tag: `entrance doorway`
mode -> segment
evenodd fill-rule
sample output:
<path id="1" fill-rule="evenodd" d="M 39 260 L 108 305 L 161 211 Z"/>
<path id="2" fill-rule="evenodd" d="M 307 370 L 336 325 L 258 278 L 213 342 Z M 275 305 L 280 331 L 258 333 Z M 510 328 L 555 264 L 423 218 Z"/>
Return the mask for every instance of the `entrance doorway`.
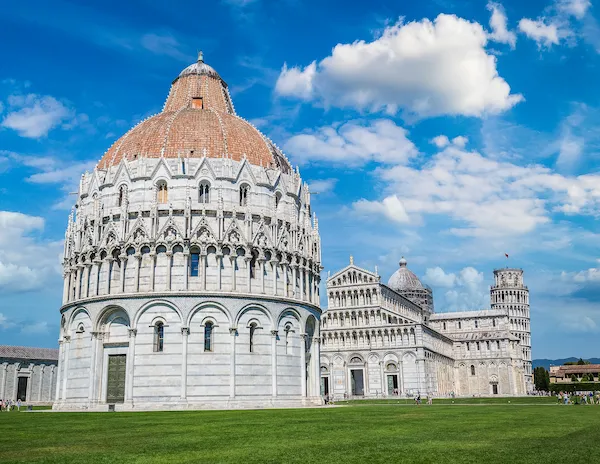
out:
<path id="1" fill-rule="evenodd" d="M 329 377 L 321 377 L 321 396 L 328 396 L 329 394 Z"/>
<path id="2" fill-rule="evenodd" d="M 499 394 L 498 393 L 498 385 L 496 384 L 492 384 L 492 393 L 495 395 Z"/>
<path id="3" fill-rule="evenodd" d="M 351 378 L 352 396 L 364 396 L 364 390 L 363 369 L 351 369 Z"/>
<path id="4" fill-rule="evenodd" d="M 398 393 L 398 376 L 397 374 L 393 374 L 391 375 L 387 375 L 387 387 L 388 391 L 387 394 L 389 395 L 393 395 Z"/>
<path id="5" fill-rule="evenodd" d="M 28 378 L 26 377 L 19 377 L 18 380 L 17 396 L 17 400 L 26 401 L 27 397 L 27 390 Z"/>
<path id="6" fill-rule="evenodd" d="M 107 387 L 107 403 L 123 403 L 124 401 L 126 370 L 126 354 L 120 354 L 118 355 L 109 355 L 108 358 Z"/>

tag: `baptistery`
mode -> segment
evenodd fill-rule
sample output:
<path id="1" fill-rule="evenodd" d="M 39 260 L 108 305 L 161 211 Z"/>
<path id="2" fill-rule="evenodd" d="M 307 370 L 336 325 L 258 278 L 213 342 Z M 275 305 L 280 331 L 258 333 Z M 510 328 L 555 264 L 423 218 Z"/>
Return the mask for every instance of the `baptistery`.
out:
<path id="1" fill-rule="evenodd" d="M 92 172 L 83 173 L 65 236 L 64 259 L 64 292 L 60 328 L 58 385 L 54 409 L 146 409 L 291 406 L 319 404 L 319 344 L 321 247 L 316 216 L 311 213 L 309 188 L 279 148 L 250 123 L 237 115 L 225 80 L 199 56 L 197 62 L 184 69 L 173 81 L 162 111 L 133 127 L 109 148 Z"/>

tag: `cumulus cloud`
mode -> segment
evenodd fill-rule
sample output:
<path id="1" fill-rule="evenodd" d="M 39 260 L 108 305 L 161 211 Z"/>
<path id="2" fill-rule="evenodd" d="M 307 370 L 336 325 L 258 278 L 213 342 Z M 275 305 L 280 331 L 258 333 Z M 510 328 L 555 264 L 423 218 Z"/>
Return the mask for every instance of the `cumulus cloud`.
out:
<path id="1" fill-rule="evenodd" d="M 328 178 L 326 179 L 317 179 L 309 182 L 309 186 L 311 193 L 321 193 L 321 194 L 330 192 L 334 189 L 338 179 L 332 178 Z"/>
<path id="2" fill-rule="evenodd" d="M 381 215 L 392 221 L 400 223 L 408 223 L 409 219 L 408 215 L 401 200 L 395 194 L 380 201 L 370 201 L 363 199 L 353 203 L 353 208 L 358 214 Z"/>
<path id="3" fill-rule="evenodd" d="M 38 237 L 45 227 L 43 218 L 10 211 L 0 211 L 0 259 L 0 292 L 22 292 L 40 289 L 50 280 L 60 275 L 59 255 L 62 249 L 61 242 L 46 241 Z"/>
<path id="4" fill-rule="evenodd" d="M 427 268 L 423 281 L 432 286 L 435 294 L 436 310 L 441 311 L 456 311 L 476 309 L 484 309 L 489 307 L 489 290 L 484 281 L 484 274 L 471 267 L 466 267 L 457 273 L 447 273 L 441 267 Z"/>
<path id="5" fill-rule="evenodd" d="M 582 19 L 585 15 L 587 11 L 592 5 L 590 0 L 558 0 L 557 5 L 558 10 L 573 16 L 578 19 Z"/>
<path id="6" fill-rule="evenodd" d="M 439 148 L 443 148 L 450 144 L 450 142 L 447 136 L 445 135 L 439 135 L 435 137 L 430 141 L 430 142 Z"/>
<path id="7" fill-rule="evenodd" d="M 507 29 L 507 19 L 503 6 L 495 2 L 490 2 L 487 4 L 487 8 L 492 14 L 489 23 L 492 32 L 490 35 L 490 39 L 496 42 L 508 44 L 513 50 L 515 47 L 517 38 L 515 33 Z"/>
<path id="8" fill-rule="evenodd" d="M 359 166 L 371 161 L 383 163 L 404 163 L 418 154 L 416 147 L 407 137 L 407 131 L 390 120 L 375 120 L 366 122 L 354 120 L 341 124 L 322 127 L 316 130 L 293 136 L 285 143 L 284 148 L 297 163 L 301 164 L 313 161 L 321 161 L 342 163 L 353 166 Z"/>
<path id="9" fill-rule="evenodd" d="M 382 214 L 401 223 L 420 223 L 422 215 L 443 215 L 455 220 L 458 226 L 448 231 L 459 236 L 504 236 L 519 235 L 531 232 L 539 225 L 548 223 L 552 212 L 559 211 L 569 214 L 585 214 L 596 215 L 600 209 L 600 175 L 587 175 L 572 177 L 560 175 L 541 165 L 522 166 L 486 158 L 474 151 L 466 151 L 452 144 L 419 167 L 400 165 L 375 171 L 380 179 L 386 182 L 386 196 L 380 201 L 361 200 L 353 204 L 353 208 L 361 213 Z"/>
<path id="10" fill-rule="evenodd" d="M 56 127 L 68 124 L 75 118 L 75 111 L 51 96 L 44 96 L 33 94 L 26 95 L 13 95 L 8 97 L 8 110 L 0 124 L 2 127 L 14 130 L 22 137 L 33 138 L 39 138 L 47 135 L 49 131 Z M 65 128 L 70 128 L 73 126 L 68 126 Z"/>
<path id="11" fill-rule="evenodd" d="M 559 30 L 557 25 L 553 23 L 546 24 L 544 18 L 535 20 L 524 18 L 519 21 L 519 30 L 528 37 L 536 42 L 539 48 L 545 47 L 549 48 L 553 45 L 559 45 Z"/>
<path id="12" fill-rule="evenodd" d="M 276 94 L 313 101 L 326 106 L 348 107 L 376 112 L 383 110 L 392 115 L 399 110 L 421 118 L 440 115 L 481 116 L 485 113 L 497 113 L 507 110 L 524 99 L 521 94 L 512 94 L 509 84 L 498 74 L 495 56 L 486 51 L 488 35 L 481 25 L 452 15 L 440 14 L 433 22 L 427 19 L 404 24 L 400 22 L 385 29 L 381 36 L 371 42 L 362 40 L 347 44 L 338 44 L 329 56 L 304 68 L 284 66 L 277 81 Z"/>

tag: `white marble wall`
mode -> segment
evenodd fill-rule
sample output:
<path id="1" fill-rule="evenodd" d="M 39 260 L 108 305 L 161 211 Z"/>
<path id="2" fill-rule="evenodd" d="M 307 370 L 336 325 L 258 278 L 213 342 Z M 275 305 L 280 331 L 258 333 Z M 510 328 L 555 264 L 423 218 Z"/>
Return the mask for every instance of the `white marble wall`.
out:
<path id="1" fill-rule="evenodd" d="M 50 361 L 41 361 L 6 359 L 0 358 L 0 399 L 11 400 L 16 401 L 17 395 L 18 377 L 27 377 L 27 391 L 25 404 L 47 404 L 52 402 L 56 391 L 57 371 L 57 365 Z"/>

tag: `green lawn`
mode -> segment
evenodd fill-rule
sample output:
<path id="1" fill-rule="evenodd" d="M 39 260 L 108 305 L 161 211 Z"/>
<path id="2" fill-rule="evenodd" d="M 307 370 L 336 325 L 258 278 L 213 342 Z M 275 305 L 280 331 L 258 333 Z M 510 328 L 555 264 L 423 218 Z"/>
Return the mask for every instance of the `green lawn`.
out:
<path id="1" fill-rule="evenodd" d="M 202 463 L 206 462 L 257 463 L 408 463 L 539 463 L 572 462 L 574 455 L 585 456 L 584 462 L 597 462 L 600 454 L 600 406 L 519 405 L 511 403 L 485 406 L 457 405 L 409 406 L 389 404 L 357 407 L 281 410 L 131 413 L 53 413 L 49 412 L 0 414 L 0 463 Z"/>

